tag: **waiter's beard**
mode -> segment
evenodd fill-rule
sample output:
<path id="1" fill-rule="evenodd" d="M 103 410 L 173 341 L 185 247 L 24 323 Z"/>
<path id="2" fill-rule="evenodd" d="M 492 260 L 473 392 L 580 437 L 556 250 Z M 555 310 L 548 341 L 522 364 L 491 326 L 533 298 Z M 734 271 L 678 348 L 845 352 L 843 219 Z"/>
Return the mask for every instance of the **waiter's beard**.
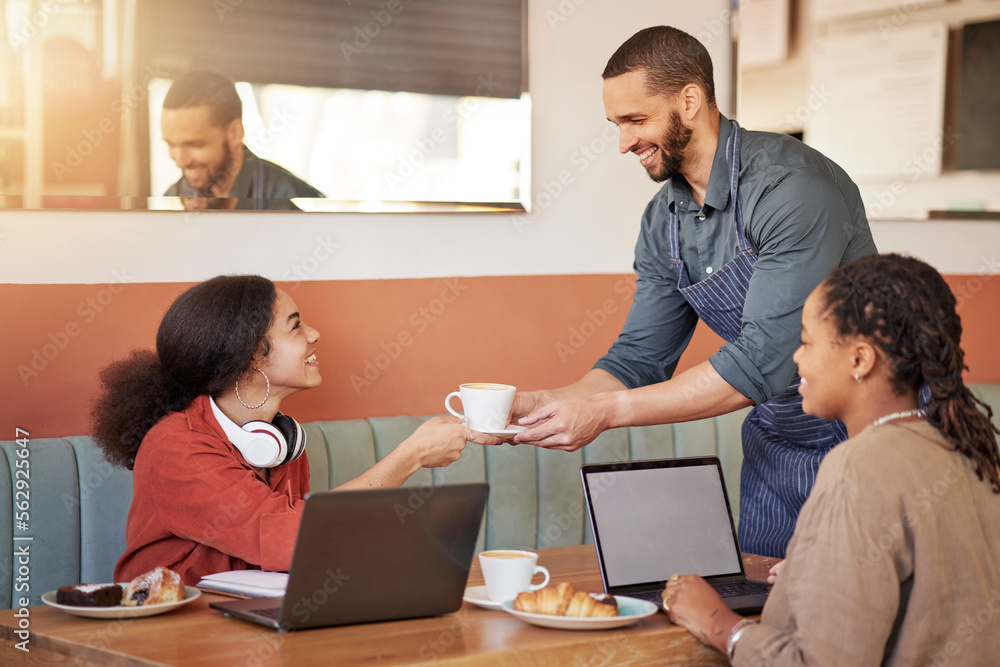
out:
<path id="1" fill-rule="evenodd" d="M 233 167 L 233 155 L 228 143 L 223 145 L 224 151 L 222 159 L 217 168 L 209 172 L 205 186 L 198 191 L 198 197 L 213 198 L 217 196 L 213 193 L 213 187 L 228 177 L 230 171 Z"/>
<path id="2" fill-rule="evenodd" d="M 659 166 L 654 170 L 646 170 L 653 181 L 658 183 L 666 181 L 678 173 L 683 165 L 684 153 L 691 139 L 693 131 L 684 125 L 678 112 L 672 110 L 669 127 L 664 131 L 659 148 L 660 158 Z"/>

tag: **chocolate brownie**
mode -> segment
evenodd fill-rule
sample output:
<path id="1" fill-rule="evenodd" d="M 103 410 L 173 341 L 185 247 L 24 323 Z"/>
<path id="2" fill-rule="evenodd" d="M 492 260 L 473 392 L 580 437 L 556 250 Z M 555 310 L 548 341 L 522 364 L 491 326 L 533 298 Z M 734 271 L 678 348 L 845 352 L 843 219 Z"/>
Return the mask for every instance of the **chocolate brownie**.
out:
<path id="1" fill-rule="evenodd" d="M 81 584 L 73 586 L 65 586 L 58 589 L 57 594 L 57 603 L 72 606 L 101 607 L 116 606 L 121 604 L 122 594 L 122 586 L 115 584 L 108 585 L 100 584 Z"/>

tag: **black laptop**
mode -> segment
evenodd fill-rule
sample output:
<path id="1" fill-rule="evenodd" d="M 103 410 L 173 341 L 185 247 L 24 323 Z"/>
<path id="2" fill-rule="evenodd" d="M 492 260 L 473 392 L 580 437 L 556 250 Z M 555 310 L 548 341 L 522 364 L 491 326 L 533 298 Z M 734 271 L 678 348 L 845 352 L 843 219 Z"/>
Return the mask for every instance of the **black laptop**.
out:
<path id="1" fill-rule="evenodd" d="M 719 459 L 713 456 L 582 465 L 581 474 L 605 590 L 609 593 L 650 600 L 659 606 L 666 581 L 675 573 L 700 575 L 716 588 L 731 609 L 746 613 L 760 612 L 770 588 L 769 584 L 749 580 L 746 576 Z"/>
<path id="2" fill-rule="evenodd" d="M 211 602 L 209 606 L 232 616 L 265 625 L 281 631 L 441 615 L 460 609 L 488 494 L 487 483 L 441 485 L 417 491 L 410 487 L 317 493 L 307 496 L 284 597 Z"/>

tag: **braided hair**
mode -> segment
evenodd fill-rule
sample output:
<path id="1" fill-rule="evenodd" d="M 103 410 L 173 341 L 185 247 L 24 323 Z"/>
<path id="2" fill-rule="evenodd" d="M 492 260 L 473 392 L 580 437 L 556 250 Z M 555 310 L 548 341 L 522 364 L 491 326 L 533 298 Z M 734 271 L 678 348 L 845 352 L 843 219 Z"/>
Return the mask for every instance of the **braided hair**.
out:
<path id="1" fill-rule="evenodd" d="M 960 346 L 961 322 L 955 309 L 956 300 L 942 276 L 932 267 L 917 259 L 896 254 L 867 256 L 835 269 L 824 282 L 826 309 L 841 337 L 859 335 L 871 341 L 889 360 L 892 387 L 899 396 L 911 391 L 919 394 L 929 422 L 960 452 L 973 461 L 979 480 L 987 478 L 994 493 L 1000 493 L 1000 460 L 996 436 L 1000 431 L 992 424 L 993 410 L 987 404 L 975 397 L 963 382 L 964 352 Z"/>

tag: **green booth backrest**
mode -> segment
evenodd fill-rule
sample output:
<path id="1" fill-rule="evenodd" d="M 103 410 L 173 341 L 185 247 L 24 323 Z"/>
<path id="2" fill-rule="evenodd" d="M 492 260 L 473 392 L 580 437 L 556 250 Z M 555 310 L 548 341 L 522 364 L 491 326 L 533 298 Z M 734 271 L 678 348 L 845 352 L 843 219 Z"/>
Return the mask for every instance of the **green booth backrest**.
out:
<path id="1" fill-rule="evenodd" d="M 132 472 L 108 464 L 89 436 L 29 441 L 28 467 L 17 468 L 19 444 L 15 441 L 0 442 L 0 456 L 8 466 L 9 474 L 0 473 L 0 540 L 0 607 L 7 608 L 27 593 L 33 605 L 40 604 L 40 594 L 74 582 L 110 582 L 114 565 L 124 549 L 124 528 L 132 496 Z M 26 469 L 29 475 L 27 489 L 19 489 L 17 472 Z M 18 503 L 27 503 L 25 524 L 15 523 L 25 519 Z"/>
<path id="2" fill-rule="evenodd" d="M 0 609 L 18 605 L 18 597 L 28 597 L 31 605 L 40 604 L 40 595 L 72 582 L 112 582 L 114 565 L 125 546 L 125 524 L 132 496 L 132 472 L 108 464 L 89 436 L 28 440 L 28 464 L 18 469 L 17 441 L 0 441 Z M 477 550 L 496 548 L 544 548 L 593 542 L 584 504 L 578 469 L 584 463 L 709 455 L 721 457 L 731 505 L 738 520 L 740 467 L 742 462 L 740 428 L 747 409 L 730 415 L 681 424 L 620 429 L 607 432 L 578 452 L 548 451 L 529 446 L 468 446 L 460 460 L 448 467 L 417 472 L 407 483 L 417 504 L 430 485 L 475 481 L 489 482 L 491 490 Z M 428 417 L 391 417 L 306 423 L 312 490 L 328 490 L 354 477 L 383 458 Z M 990 405 L 1000 405 L 1000 384 L 973 386 L 974 391 Z M 27 517 L 21 516 L 17 504 L 27 500 Z M 25 519 L 26 527 L 15 523 Z"/>

